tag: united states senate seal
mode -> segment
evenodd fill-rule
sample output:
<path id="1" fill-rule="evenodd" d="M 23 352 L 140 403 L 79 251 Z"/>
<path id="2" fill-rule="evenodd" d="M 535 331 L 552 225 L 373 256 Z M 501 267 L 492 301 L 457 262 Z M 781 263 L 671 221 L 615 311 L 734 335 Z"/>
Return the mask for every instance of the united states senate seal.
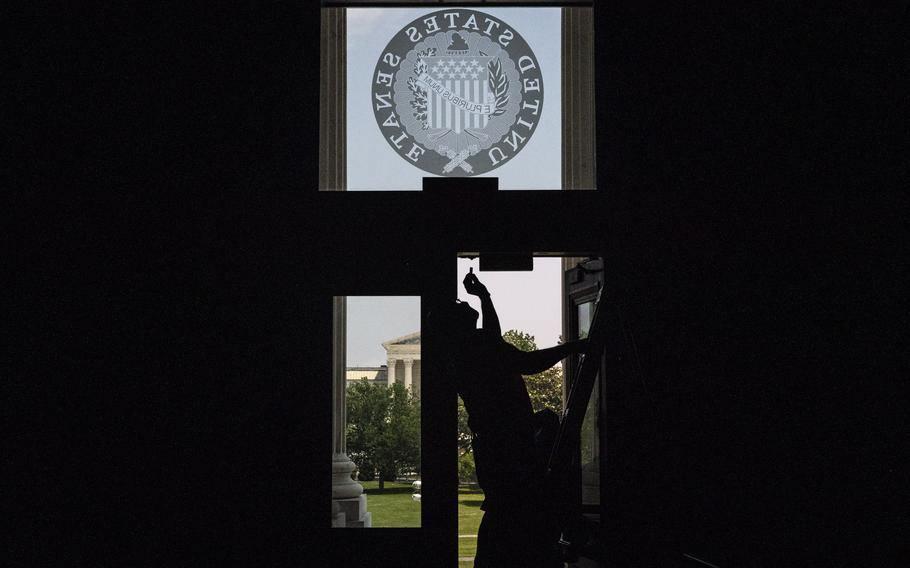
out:
<path id="1" fill-rule="evenodd" d="M 539 122 L 543 107 L 544 85 L 538 60 L 525 40 L 504 21 L 483 12 L 459 8 L 432 12 L 416 19 L 395 34 L 382 53 L 376 66 L 372 83 L 371 102 L 379 129 L 391 148 L 404 159 L 429 173 L 446 176 L 471 176 L 489 172 L 515 157 L 530 140 Z"/>

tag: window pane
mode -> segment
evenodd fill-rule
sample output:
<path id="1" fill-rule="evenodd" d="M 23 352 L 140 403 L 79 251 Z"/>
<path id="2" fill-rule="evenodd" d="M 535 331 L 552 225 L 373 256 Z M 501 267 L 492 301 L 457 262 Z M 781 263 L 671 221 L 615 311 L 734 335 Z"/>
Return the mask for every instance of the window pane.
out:
<path id="1" fill-rule="evenodd" d="M 483 9 L 449 8 L 441 10 L 411 9 L 348 9 L 348 108 L 348 189 L 421 189 L 423 176 L 499 176 L 501 189 L 561 188 L 560 45 L 560 9 Z"/>
<path id="2" fill-rule="evenodd" d="M 588 335 L 593 314 L 593 302 L 586 302 L 582 304 L 579 304 L 577 308 L 578 322 L 578 339 L 585 339 Z"/>
<path id="3" fill-rule="evenodd" d="M 369 522 L 345 526 L 395 527 L 421 527 L 420 480 L 421 426 L 420 403 L 421 370 L 420 297 L 350 296 L 346 299 L 345 414 L 345 435 L 346 453 L 354 465 L 353 480 L 363 487 L 364 498 L 358 495 L 357 502 L 342 503 L 342 508 L 357 509 L 355 514 Z"/>
<path id="4" fill-rule="evenodd" d="M 595 137 L 593 31 L 592 7 L 495 7 L 485 6 L 432 8 L 323 8 L 320 65 L 320 190 L 420 190 L 423 176 L 470 176 L 498 177 L 500 189 L 595 189 Z"/>
<path id="5" fill-rule="evenodd" d="M 321 190 L 421 190 L 423 176 L 472 176 L 499 177 L 499 189 L 593 189 L 593 63 L 589 8 L 496 8 L 484 6 L 480 8 L 368 8 L 324 9 L 321 114 Z M 563 98 L 562 85 L 572 86 L 567 98 Z"/>
<path id="6" fill-rule="evenodd" d="M 534 258 L 532 272 L 480 272 L 477 259 L 459 258 L 457 262 L 457 286 L 459 298 L 481 314 L 483 310 L 478 298 L 467 293 L 463 285 L 465 277 L 472 269 L 490 293 L 499 321 L 504 340 L 519 349 L 526 351 L 554 346 L 560 340 L 562 321 L 561 290 L 562 266 L 560 258 Z M 479 508 L 486 495 L 478 483 L 477 468 L 472 443 L 473 433 L 468 423 L 469 415 L 463 400 L 458 398 L 458 555 L 459 559 L 473 558 L 476 552 L 479 526 L 484 513 Z M 548 408 L 558 414 L 561 409 L 563 372 L 562 365 L 558 363 L 551 368 L 536 374 L 523 377 L 533 410 L 538 411 Z M 519 431 L 505 430 L 506 436 L 514 437 Z M 550 455 L 548 449 L 539 454 L 544 458 Z M 482 315 L 475 325 L 483 326 Z M 510 404 L 503 404 L 504 408 L 515 408 Z M 508 380 L 504 375 L 498 380 Z"/>
<path id="7" fill-rule="evenodd" d="M 599 454 L 598 405 L 601 377 L 597 377 L 586 410 L 581 432 L 582 498 L 582 504 L 595 505 L 600 503 L 600 463 Z M 578 324 L 578 338 L 586 338 L 590 328 L 594 306 L 593 302 L 585 302 L 577 306 Z"/>

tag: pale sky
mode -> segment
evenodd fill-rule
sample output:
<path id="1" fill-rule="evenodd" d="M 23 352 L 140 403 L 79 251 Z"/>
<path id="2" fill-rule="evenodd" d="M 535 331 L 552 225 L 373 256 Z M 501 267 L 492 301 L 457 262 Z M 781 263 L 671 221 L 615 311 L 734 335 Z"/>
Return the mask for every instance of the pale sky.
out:
<path id="1" fill-rule="evenodd" d="M 478 260 L 458 259 L 459 298 L 469 303 L 480 312 L 480 304 L 476 298 L 465 293 L 461 281 L 471 265 L 488 289 L 500 320 L 502 331 L 517 329 L 534 335 L 539 349 L 555 345 L 561 332 L 561 309 L 560 298 L 561 264 L 559 258 L 535 258 L 533 272 L 478 272 Z M 378 366 L 386 363 L 386 354 L 381 342 L 417 331 L 420 327 L 420 298 L 395 296 L 349 296 L 347 311 L 347 366 Z"/>
<path id="2" fill-rule="evenodd" d="M 534 258 L 534 271 L 528 272 L 478 272 L 479 260 L 458 259 L 458 298 L 471 304 L 480 313 L 480 303 L 477 298 L 466 293 L 461 282 L 471 265 L 481 282 L 487 286 L 497 312 L 503 332 L 512 329 L 528 332 L 535 337 L 538 348 L 549 347 L 556 344 L 561 333 L 561 262 L 559 258 Z"/>
<path id="3" fill-rule="evenodd" d="M 420 16 L 441 9 L 435 6 L 424 8 L 347 8 L 347 49 L 347 177 L 349 190 L 421 189 L 423 177 L 432 175 L 414 166 L 396 154 L 382 136 L 373 114 L 371 89 L 375 67 L 389 41 L 409 23 Z M 538 60 L 544 84 L 544 101 L 538 126 L 530 140 L 514 158 L 483 176 L 500 177 L 500 189 L 561 189 L 561 86 L 560 73 L 561 51 L 561 8 L 499 8 L 477 7 L 479 11 L 495 16 L 508 24 L 528 42 Z"/>
<path id="4" fill-rule="evenodd" d="M 378 366 L 386 363 L 386 351 L 381 347 L 382 342 L 420 330 L 420 298 L 415 296 L 347 296 L 347 360 L 346 367 L 365 366 Z"/>

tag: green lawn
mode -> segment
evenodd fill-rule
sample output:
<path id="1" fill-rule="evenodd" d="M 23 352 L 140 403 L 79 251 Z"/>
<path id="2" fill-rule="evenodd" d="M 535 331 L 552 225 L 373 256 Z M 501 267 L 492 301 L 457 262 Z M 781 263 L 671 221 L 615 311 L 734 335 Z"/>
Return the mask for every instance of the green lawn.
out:
<path id="1" fill-rule="evenodd" d="M 377 528 L 386 527 L 420 527 L 421 519 L 420 503 L 412 500 L 411 495 L 413 491 L 410 483 L 386 482 L 384 491 L 379 492 L 377 480 L 370 482 L 361 482 L 368 496 L 367 508 L 372 514 L 372 526 Z M 458 538 L 458 557 L 473 557 L 476 550 L 476 536 L 483 512 L 479 509 L 484 497 L 481 490 L 460 487 L 458 493 L 458 535 L 473 535 Z M 467 568 L 473 566 L 473 562 L 459 562 L 459 568 Z"/>
<path id="2" fill-rule="evenodd" d="M 458 531 L 459 535 L 458 544 L 458 557 L 473 557 L 476 550 L 476 536 L 465 537 L 461 535 L 476 535 L 483 513 L 480 509 L 483 498 L 483 492 L 479 489 L 472 489 L 459 487 L 458 496 Z M 469 568 L 473 566 L 473 562 L 459 562 L 459 568 Z"/>
<path id="3" fill-rule="evenodd" d="M 385 487 L 381 492 L 378 488 L 378 480 L 369 482 L 361 482 L 367 495 L 367 510 L 372 513 L 372 526 L 377 528 L 388 527 L 421 527 L 421 513 L 420 502 L 414 501 L 411 496 L 413 492 L 412 483 L 385 482 Z"/>

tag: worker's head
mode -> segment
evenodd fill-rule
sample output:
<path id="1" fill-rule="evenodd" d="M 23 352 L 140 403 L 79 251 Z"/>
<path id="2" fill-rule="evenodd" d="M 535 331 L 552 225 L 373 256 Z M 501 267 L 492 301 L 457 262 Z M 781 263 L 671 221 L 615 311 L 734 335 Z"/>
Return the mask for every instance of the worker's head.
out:
<path id="1" fill-rule="evenodd" d="M 434 328 L 438 333 L 453 336 L 462 336 L 476 329 L 476 323 L 479 316 L 478 312 L 467 303 L 459 300 L 455 300 L 440 307 L 429 314 L 429 318 L 428 325 Z"/>

